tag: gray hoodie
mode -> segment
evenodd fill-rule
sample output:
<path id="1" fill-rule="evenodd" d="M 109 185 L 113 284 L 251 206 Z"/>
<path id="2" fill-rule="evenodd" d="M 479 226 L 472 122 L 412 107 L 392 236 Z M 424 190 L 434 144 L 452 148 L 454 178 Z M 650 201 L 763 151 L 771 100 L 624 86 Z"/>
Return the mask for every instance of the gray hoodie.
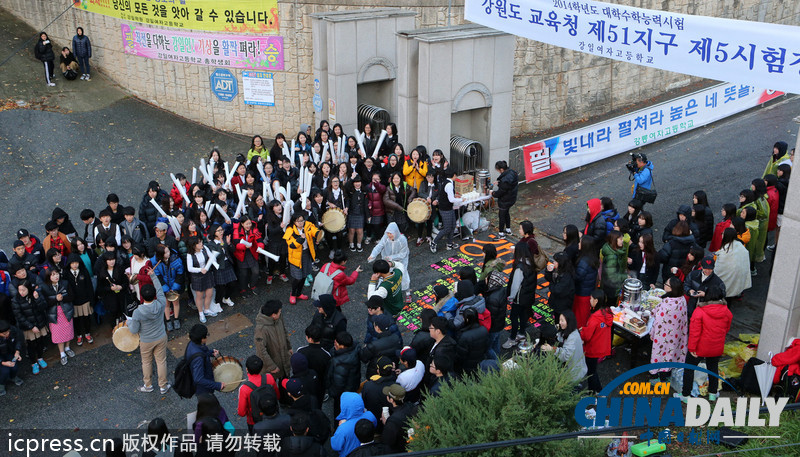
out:
<path id="1" fill-rule="evenodd" d="M 166 301 L 162 286 L 160 282 L 155 274 L 150 274 L 151 278 L 157 294 L 156 299 L 152 302 L 140 304 L 134 312 L 132 317 L 126 321 L 131 332 L 140 334 L 140 343 L 152 343 L 167 337 L 164 321 L 164 316 Z"/>

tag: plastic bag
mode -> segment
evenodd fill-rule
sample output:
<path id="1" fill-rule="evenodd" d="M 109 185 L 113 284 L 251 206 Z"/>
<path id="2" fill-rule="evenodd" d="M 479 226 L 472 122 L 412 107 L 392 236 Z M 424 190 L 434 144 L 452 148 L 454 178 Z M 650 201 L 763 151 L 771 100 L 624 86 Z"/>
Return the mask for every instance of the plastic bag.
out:
<path id="1" fill-rule="evenodd" d="M 676 391 L 674 392 L 682 393 L 683 379 L 683 374 L 684 368 L 673 368 L 671 372 L 671 377 L 670 381 L 671 387 Z"/>
<path id="2" fill-rule="evenodd" d="M 719 374 L 724 378 L 737 378 L 741 377 L 743 366 L 741 366 L 735 358 L 731 358 L 726 360 L 719 363 Z"/>

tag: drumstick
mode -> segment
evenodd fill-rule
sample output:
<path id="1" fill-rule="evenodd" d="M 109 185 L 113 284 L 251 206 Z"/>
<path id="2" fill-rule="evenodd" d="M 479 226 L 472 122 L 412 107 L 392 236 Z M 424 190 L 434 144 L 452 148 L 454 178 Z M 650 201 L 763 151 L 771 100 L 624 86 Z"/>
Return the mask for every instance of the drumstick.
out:
<path id="1" fill-rule="evenodd" d="M 386 130 L 382 130 L 381 134 L 378 141 L 376 145 L 376 147 L 372 155 L 372 158 L 375 159 L 382 144 L 385 139 L 386 135 L 387 135 Z"/>

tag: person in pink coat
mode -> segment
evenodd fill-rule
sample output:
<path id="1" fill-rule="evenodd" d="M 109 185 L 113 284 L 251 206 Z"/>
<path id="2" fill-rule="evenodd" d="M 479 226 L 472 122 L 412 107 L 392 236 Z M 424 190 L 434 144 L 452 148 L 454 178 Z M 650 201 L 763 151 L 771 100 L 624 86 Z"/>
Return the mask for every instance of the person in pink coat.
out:
<path id="1" fill-rule="evenodd" d="M 661 301 L 652 312 L 653 323 L 650 333 L 652 342 L 651 363 L 670 362 L 684 363 L 687 355 L 688 333 L 687 303 L 683 293 L 683 285 L 677 277 L 673 276 L 667 280 L 664 286 L 665 293 Z M 668 382 L 671 371 L 668 367 L 650 371 L 652 381 Z"/>

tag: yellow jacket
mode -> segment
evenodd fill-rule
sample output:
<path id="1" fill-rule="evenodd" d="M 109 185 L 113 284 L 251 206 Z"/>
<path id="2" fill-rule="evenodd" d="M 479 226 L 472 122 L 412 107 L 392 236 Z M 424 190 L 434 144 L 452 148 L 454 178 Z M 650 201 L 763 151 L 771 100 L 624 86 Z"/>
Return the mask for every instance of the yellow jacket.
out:
<path id="1" fill-rule="evenodd" d="M 288 246 L 288 259 L 290 264 L 302 269 L 302 244 L 295 237 L 299 235 L 297 228 L 293 224 L 289 227 L 287 227 L 283 237 L 286 241 Z M 315 257 L 315 245 L 314 247 L 315 238 L 319 229 L 312 223 L 308 221 L 305 221 L 304 226 L 304 234 L 313 260 Z"/>
<path id="2" fill-rule="evenodd" d="M 419 172 L 415 169 L 412 162 L 404 161 L 403 167 L 403 171 L 407 184 L 414 187 L 417 191 L 424 180 L 428 170 L 427 162 L 419 160 Z"/>

